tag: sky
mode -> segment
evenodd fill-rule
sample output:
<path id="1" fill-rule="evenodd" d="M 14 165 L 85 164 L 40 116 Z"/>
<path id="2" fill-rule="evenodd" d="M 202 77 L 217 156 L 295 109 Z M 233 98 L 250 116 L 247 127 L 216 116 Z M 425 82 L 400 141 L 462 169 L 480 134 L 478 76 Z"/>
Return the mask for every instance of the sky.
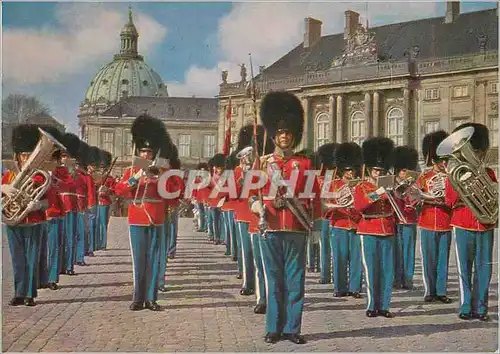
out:
<path id="1" fill-rule="evenodd" d="M 214 97 L 218 92 L 222 70 L 229 70 L 228 82 L 239 80 L 239 64 L 244 63 L 249 67 L 248 53 L 252 53 L 254 71 L 261 65 L 269 66 L 303 41 L 304 18 L 311 16 L 323 21 L 322 35 L 344 32 L 344 10 L 350 9 L 359 12 L 364 23 L 368 20 L 371 26 L 393 23 L 428 17 L 445 16 L 445 2 L 291 2 L 142 2 L 73 3 L 69 2 L 4 2 L 2 4 L 2 60 L 3 70 L 2 93 L 4 97 L 11 93 L 22 93 L 35 96 L 49 107 L 53 116 L 66 125 L 69 131 L 78 132 L 78 108 L 93 77 L 101 67 L 112 61 L 113 55 L 119 52 L 120 39 L 119 34 L 127 19 L 128 6 L 132 7 L 134 21 L 139 32 L 139 51 L 149 66 L 158 72 L 167 85 L 170 96 Z M 496 2 L 461 2 L 461 13 L 496 7 Z"/>

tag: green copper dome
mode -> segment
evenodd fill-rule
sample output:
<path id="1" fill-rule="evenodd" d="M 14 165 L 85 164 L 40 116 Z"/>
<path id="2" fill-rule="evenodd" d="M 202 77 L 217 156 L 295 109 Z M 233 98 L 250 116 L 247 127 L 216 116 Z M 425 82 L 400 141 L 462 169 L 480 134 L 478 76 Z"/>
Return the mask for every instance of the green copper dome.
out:
<path id="1" fill-rule="evenodd" d="M 93 105 L 97 103 L 108 104 L 113 104 L 126 97 L 131 96 L 151 97 L 156 96 L 168 96 L 168 91 L 159 74 L 150 68 L 144 61 L 143 57 L 138 54 L 138 39 L 139 35 L 135 26 L 132 20 L 132 13 L 129 9 L 129 21 L 124 27 L 120 35 L 121 39 L 121 47 L 120 54 L 115 55 L 113 61 L 102 67 L 91 81 L 89 87 L 86 92 L 84 104 Z"/>

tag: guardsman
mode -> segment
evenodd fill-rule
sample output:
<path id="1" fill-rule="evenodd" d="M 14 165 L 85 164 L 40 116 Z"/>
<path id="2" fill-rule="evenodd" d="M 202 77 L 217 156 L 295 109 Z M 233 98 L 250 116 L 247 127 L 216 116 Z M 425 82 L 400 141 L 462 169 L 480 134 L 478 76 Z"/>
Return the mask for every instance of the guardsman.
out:
<path id="1" fill-rule="evenodd" d="M 77 196 L 78 214 L 76 240 L 76 248 L 75 245 L 75 240 L 72 240 L 67 243 L 66 251 L 67 255 L 66 262 L 66 274 L 71 275 L 75 274 L 73 267 L 75 258 L 78 265 L 82 266 L 86 265 L 84 258 L 88 251 L 88 240 L 89 234 L 87 228 L 87 212 L 88 208 L 87 195 L 88 191 L 87 178 L 87 164 L 89 149 L 90 148 L 85 142 L 81 141 L 78 148 L 78 155 L 75 164 L 75 174 L 74 178 L 75 182 L 75 189 Z"/>
<path id="2" fill-rule="evenodd" d="M 216 185 L 222 174 L 224 170 L 225 162 L 225 157 L 222 153 L 218 153 L 211 159 L 212 169 L 211 190 L 211 194 L 208 200 L 210 206 L 212 229 L 213 241 L 215 245 L 221 244 L 222 228 L 221 208 L 217 205 L 220 201 L 219 193 L 217 191 L 213 192 Z"/>
<path id="3" fill-rule="evenodd" d="M 206 195 L 206 186 L 205 188 L 201 188 L 193 191 L 193 197 L 196 202 L 196 207 L 198 211 L 198 220 L 197 225 L 198 223 L 197 230 L 199 232 L 206 232 L 207 230 L 206 215 L 207 211 L 205 207 L 206 198 L 205 193 Z M 197 166 L 197 170 L 204 171 L 208 171 L 208 164 L 204 163 L 199 163 Z M 197 183 L 200 183 L 202 177 L 198 176 L 196 180 Z"/>
<path id="4" fill-rule="evenodd" d="M 237 261 L 237 247 L 235 226 L 234 211 L 234 201 L 229 199 L 229 193 L 224 194 L 226 198 L 222 207 L 222 215 L 225 225 L 225 229 L 224 233 L 226 237 L 226 249 L 225 256 L 232 256 L 233 261 Z M 234 174 L 234 169 L 237 165 L 236 152 L 234 152 L 226 158 L 225 170 L 232 171 Z"/>
<path id="5" fill-rule="evenodd" d="M 266 222 L 261 225 L 266 231 L 260 241 L 264 268 L 267 299 L 265 342 L 274 343 L 283 338 L 298 344 L 305 344 L 305 339 L 300 335 L 305 291 L 306 237 L 312 226 L 310 220 L 302 224 L 299 220 L 308 217 L 302 213 L 296 216 L 287 206 L 293 202 L 298 209 L 305 209 L 304 203 L 309 203 L 308 199 L 301 200 L 297 198 L 285 200 L 284 190 L 280 187 L 275 198 L 267 199 L 271 186 L 271 179 L 279 178 L 285 181 L 290 180 L 292 175 L 298 179 L 293 194 L 295 198 L 305 189 L 306 181 L 305 171 L 311 169 L 311 161 L 305 157 L 294 155 L 293 150 L 300 142 L 302 138 L 304 119 L 304 112 L 298 97 L 287 92 L 270 92 L 261 101 L 260 116 L 268 136 L 274 140 L 275 150 L 273 154 L 262 157 L 260 167 L 268 174 L 268 180 L 262 191 L 262 198 L 253 195 L 249 200 L 251 210 L 260 217 L 264 216 Z"/>
<path id="6" fill-rule="evenodd" d="M 173 188 L 174 191 L 180 190 L 180 195 L 178 198 L 166 200 L 169 206 L 171 211 L 169 217 L 169 225 L 170 229 L 168 233 L 168 242 L 167 257 L 170 259 L 174 259 L 176 254 L 178 235 L 179 210 L 180 206 L 180 202 L 183 198 L 184 188 L 184 178 L 180 178 L 179 176 L 172 176 L 169 181 L 168 188 Z M 171 160 L 171 168 L 175 170 L 181 170 L 181 162 L 178 156 L 178 152 L 176 146 L 173 144 L 174 154 Z"/>
<path id="7" fill-rule="evenodd" d="M 112 154 L 101 149 L 100 154 L 101 170 L 103 171 L 103 175 L 97 184 L 98 197 L 97 216 L 97 250 L 106 250 L 107 244 L 107 233 L 110 214 L 110 207 L 112 203 L 112 198 L 115 181 L 108 172 L 111 167 L 112 159 Z"/>
<path id="8" fill-rule="evenodd" d="M 354 194 L 354 207 L 362 215 L 357 227 L 357 232 L 361 240 L 362 260 L 364 268 L 367 293 L 367 306 L 366 317 L 382 316 L 390 319 L 394 315 L 389 311 L 392 292 L 392 284 L 394 273 L 394 246 L 395 222 L 393 214 L 393 210 L 384 187 L 378 187 L 377 182 L 378 177 L 384 175 L 392 168 L 390 158 L 394 145 L 393 140 L 383 137 L 375 137 L 364 141 L 362 146 L 364 165 L 368 173 L 367 178 L 355 187 Z"/>
<path id="9" fill-rule="evenodd" d="M 329 210 L 330 224 L 332 228 L 331 237 L 333 268 L 334 297 L 352 296 L 356 298 L 361 298 L 362 275 L 361 242 L 360 236 L 356 232 L 361 215 L 354 207 L 354 188 L 352 184 L 359 175 L 363 164 L 363 156 L 361 147 L 353 142 L 347 142 L 339 145 L 334 153 L 334 164 L 336 168 L 336 175 L 329 190 L 338 194 Z"/>
<path id="10" fill-rule="evenodd" d="M 38 201 L 30 201 L 27 207 L 29 211 L 26 217 L 14 226 L 6 225 L 7 237 L 12 260 L 14 280 L 15 295 L 8 305 L 15 306 L 20 305 L 33 306 L 37 305 L 34 300 L 37 296 L 37 265 L 39 261 L 39 241 L 42 231 L 42 224 L 45 220 L 45 209 L 48 201 L 43 197 Z M 38 127 L 34 125 L 23 124 L 15 126 L 12 133 L 12 145 L 14 153 L 14 159 L 19 171 L 26 168 L 25 164 L 37 145 L 40 137 Z M 5 215 L 9 207 L 6 197 L 13 198 L 19 193 L 24 193 L 12 185 L 16 176 L 16 171 L 9 171 L 2 176 L 2 197 L 3 207 L 2 214 Z M 35 187 L 49 183 L 42 174 L 38 174 L 32 177 Z M 9 206 L 15 210 L 16 205 Z"/>
<path id="11" fill-rule="evenodd" d="M 332 283 L 332 253 L 330 235 L 330 221 L 327 215 L 327 211 L 323 209 L 320 200 L 322 199 L 318 198 L 319 203 L 315 207 L 315 229 L 320 231 L 319 246 L 320 272 L 320 284 Z M 328 170 L 334 170 L 334 154 L 339 144 L 335 143 L 328 143 L 319 147 L 316 154 L 319 165 L 320 174 L 317 178 L 319 188 L 322 189 L 325 181 L 325 175 Z"/>
<path id="12" fill-rule="evenodd" d="M 418 226 L 422 264 L 423 281 L 425 290 L 424 301 L 429 302 L 440 301 L 447 304 L 453 300 L 446 296 L 447 288 L 449 255 L 451 243 L 451 211 L 445 202 L 446 161 L 438 157 L 436 153 L 437 146 L 449 135 L 443 131 L 436 131 L 425 136 L 422 145 L 422 152 L 426 165 L 431 168 L 421 174 L 416 184 L 422 192 L 422 204 L 418 219 Z"/>
<path id="13" fill-rule="evenodd" d="M 408 289 L 412 289 L 415 264 L 415 255 L 417 216 L 416 206 L 418 199 L 412 198 L 411 193 L 404 193 L 407 195 L 398 195 L 397 190 L 395 194 L 395 201 L 398 205 L 404 217 L 404 221 L 396 216 L 395 255 L 395 276 L 393 284 L 395 288 Z M 405 185 L 416 183 L 416 179 L 410 180 L 409 171 L 417 171 L 418 165 L 418 153 L 416 149 L 408 146 L 399 146 L 394 149 L 393 156 L 395 178 L 396 184 L 402 187 Z M 410 192 L 413 187 L 406 187 Z"/>
<path id="14" fill-rule="evenodd" d="M 97 169 L 100 165 L 99 156 L 100 149 L 92 145 L 89 149 L 87 157 L 87 174 L 86 178 L 87 188 L 87 198 L 88 206 L 87 204 L 88 226 L 88 256 L 94 256 L 94 251 L 98 250 L 97 229 L 97 195 L 96 184 L 94 176 L 98 171 Z"/>
<path id="15" fill-rule="evenodd" d="M 205 189 L 206 198 L 205 207 L 206 211 L 207 231 L 207 238 L 209 242 L 214 242 L 215 238 L 214 237 L 214 226 L 212 214 L 212 209 L 209 197 L 212 191 L 212 186 L 211 181 Z M 207 161 L 210 178 L 210 182 L 213 177 L 214 173 L 214 169 L 213 162 L 214 156 Z"/>
<path id="16" fill-rule="evenodd" d="M 160 265 L 159 255 L 160 237 L 164 233 L 165 211 L 165 200 L 158 194 L 158 177 L 157 172 L 150 168 L 142 169 L 133 166 L 126 169 L 120 181 L 115 187 L 115 194 L 131 200 L 128 209 L 128 220 L 130 231 L 130 240 L 133 264 L 134 286 L 133 301 L 129 309 L 133 311 L 141 310 L 145 307 L 153 311 L 158 311 L 162 308 L 157 304 L 159 271 Z M 168 138 L 164 124 L 161 120 L 145 115 L 141 115 L 134 120 L 131 129 L 132 137 L 135 148 L 134 153 L 145 159 L 152 160 L 163 145 L 163 141 Z"/>
<path id="17" fill-rule="evenodd" d="M 494 232 L 495 224 L 486 224 L 479 222 L 472 210 L 465 204 L 459 192 L 452 187 L 449 178 L 446 182 L 445 193 L 446 204 L 453 210 L 451 220 L 456 246 L 456 253 L 461 297 L 459 315 L 462 320 L 477 319 L 488 322 L 488 293 L 492 275 Z M 474 127 L 474 132 L 469 142 L 479 161 L 483 161 L 490 146 L 488 128 L 482 124 L 476 123 L 465 123 L 455 129 L 455 132 L 467 127 Z M 491 188 L 496 191 L 498 182 L 492 169 L 486 167 L 486 178 L 491 179 Z"/>

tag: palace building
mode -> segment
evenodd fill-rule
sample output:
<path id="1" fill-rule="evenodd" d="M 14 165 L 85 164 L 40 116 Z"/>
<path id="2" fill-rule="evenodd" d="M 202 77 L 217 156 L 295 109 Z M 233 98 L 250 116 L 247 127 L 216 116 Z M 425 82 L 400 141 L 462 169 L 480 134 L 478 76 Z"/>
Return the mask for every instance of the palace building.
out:
<path id="1" fill-rule="evenodd" d="M 296 94 L 302 101 L 306 117 L 302 142 L 297 149 L 310 148 L 316 149 L 324 143 L 351 141 L 359 143 L 372 136 L 388 136 L 398 145 L 411 145 L 420 150 L 423 135 L 439 129 L 450 131 L 467 120 L 486 124 L 491 131 L 491 147 L 498 148 L 498 9 L 460 13 L 460 2 L 447 2 L 445 16 L 368 28 L 361 23 L 359 14 L 351 10 L 345 11 L 345 32 L 329 35 L 321 34 L 322 21 L 311 18 L 305 18 L 304 41 L 266 68 L 262 67 L 255 79 L 257 105 L 265 93 L 275 90 L 287 90 Z M 218 148 L 222 148 L 226 126 L 226 112 L 230 98 L 232 110 L 231 130 L 237 133 L 238 128 L 253 121 L 253 112 L 250 83 L 247 79 L 246 68 L 242 66 L 240 82 L 227 82 L 228 71 L 223 72 L 219 96 Z"/>
<path id="2" fill-rule="evenodd" d="M 166 85 L 158 74 L 148 66 L 138 51 L 138 42 L 139 34 L 133 22 L 131 9 L 129 11 L 128 22 L 120 33 L 121 46 L 120 53 L 115 55 L 112 61 L 101 68 L 91 81 L 79 110 L 78 116 L 82 139 L 89 144 L 108 151 L 118 159 L 112 175 L 121 174 L 124 168 L 130 166 L 133 154 L 132 137 L 130 131 L 131 124 L 137 116 L 146 113 L 154 117 L 164 120 L 167 129 L 178 148 L 183 167 L 192 167 L 202 161 L 206 161 L 216 153 L 218 103 L 216 98 L 179 97 L 169 97 Z"/>

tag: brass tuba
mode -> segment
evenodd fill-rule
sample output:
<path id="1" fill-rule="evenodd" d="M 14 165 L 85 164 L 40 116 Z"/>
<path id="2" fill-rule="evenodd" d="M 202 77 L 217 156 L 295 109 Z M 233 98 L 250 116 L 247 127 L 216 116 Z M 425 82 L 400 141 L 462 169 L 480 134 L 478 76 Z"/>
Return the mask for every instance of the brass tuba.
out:
<path id="1" fill-rule="evenodd" d="M 471 210 L 479 222 L 486 224 L 493 224 L 497 222 L 498 218 L 498 186 L 491 179 L 487 173 L 484 165 L 484 161 L 475 153 L 469 141 L 474 133 L 474 127 L 465 127 L 448 136 L 438 147 L 436 151 L 438 156 L 448 158 L 448 164 L 446 168 L 450 183 L 457 192 L 462 200 Z"/>
<path id="2" fill-rule="evenodd" d="M 64 146 L 52 136 L 43 130 L 38 128 L 41 134 L 40 138 L 34 150 L 19 173 L 15 177 L 11 184 L 17 191 L 14 196 L 3 195 L 1 200 L 2 208 L 2 222 L 10 226 L 14 226 L 20 223 L 31 211 L 29 207 L 30 202 L 39 202 L 51 186 L 51 175 L 46 171 L 41 168 L 56 150 L 60 149 L 67 150 Z M 38 186 L 34 184 L 33 178 L 38 175 L 42 175 L 44 180 L 43 184 Z"/>

